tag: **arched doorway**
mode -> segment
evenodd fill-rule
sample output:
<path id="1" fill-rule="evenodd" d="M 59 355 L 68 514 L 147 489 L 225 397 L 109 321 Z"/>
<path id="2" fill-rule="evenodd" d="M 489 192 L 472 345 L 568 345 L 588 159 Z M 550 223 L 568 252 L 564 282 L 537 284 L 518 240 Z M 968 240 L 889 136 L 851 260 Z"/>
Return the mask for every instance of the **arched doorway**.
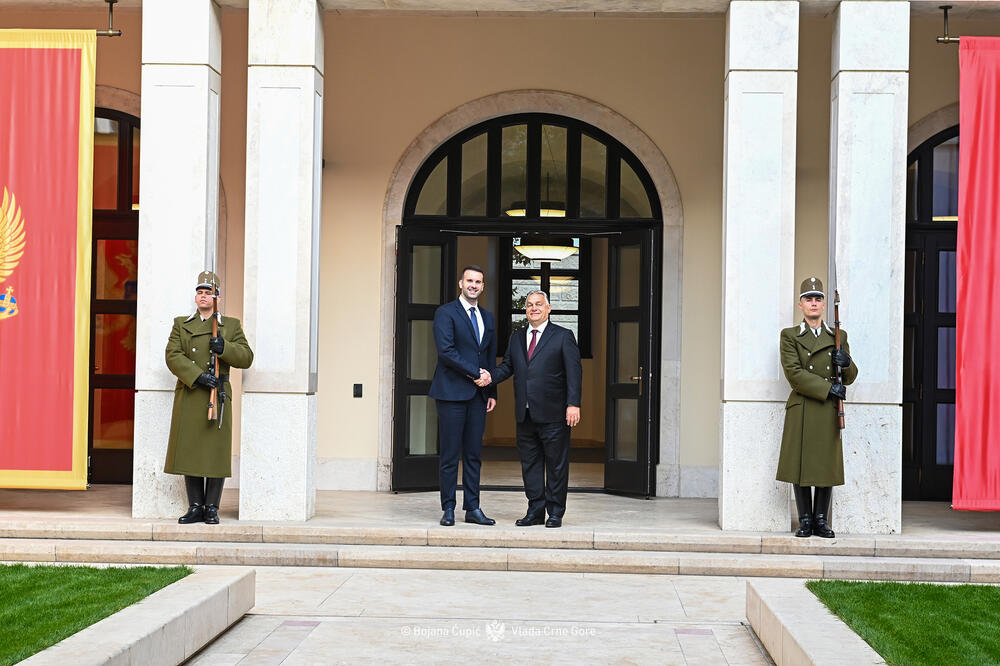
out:
<path id="1" fill-rule="evenodd" d="M 956 277 L 959 127 L 954 125 L 932 135 L 909 153 L 907 179 L 903 399 L 903 500 L 950 500 L 952 496 L 955 404 Z"/>
<path id="2" fill-rule="evenodd" d="M 548 291 L 554 307 L 553 318 L 576 332 L 585 360 L 585 374 L 602 395 L 588 406 L 593 420 L 601 425 L 599 434 L 591 430 L 591 442 L 599 442 L 602 475 L 595 485 L 609 490 L 648 495 L 655 494 L 655 466 L 659 455 L 660 296 L 663 215 L 654 182 L 639 159 L 615 138 L 596 127 L 565 115 L 523 113 L 494 118 L 462 130 L 432 151 L 415 173 L 406 194 L 397 241 L 397 286 L 392 485 L 394 489 L 435 488 L 437 481 L 437 423 L 433 401 L 426 396 L 437 359 L 430 327 L 436 307 L 456 297 L 457 267 L 471 262 L 486 265 L 490 307 L 497 316 L 501 354 L 511 331 L 522 323 L 524 294 L 533 287 Z M 578 250 L 560 262 L 531 260 L 517 249 L 539 235 L 555 237 Z M 484 485 L 492 484 L 484 468 Z"/>

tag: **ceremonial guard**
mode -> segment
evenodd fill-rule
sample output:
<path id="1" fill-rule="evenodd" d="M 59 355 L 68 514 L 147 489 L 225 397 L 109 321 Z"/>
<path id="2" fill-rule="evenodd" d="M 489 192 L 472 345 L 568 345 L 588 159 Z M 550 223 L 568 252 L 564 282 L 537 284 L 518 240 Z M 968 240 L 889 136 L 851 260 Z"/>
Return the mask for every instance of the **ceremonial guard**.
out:
<path id="1" fill-rule="evenodd" d="M 853 383 L 859 373 L 850 356 L 846 331 L 831 329 L 823 319 L 826 304 L 822 281 L 812 276 L 801 283 L 798 305 L 804 319 L 799 325 L 783 329 L 780 334 L 780 358 L 784 373 L 791 387 L 787 402 L 776 480 L 792 483 L 799 520 L 796 537 L 818 536 L 832 539 L 835 535 L 829 524 L 829 514 L 832 498 L 832 487 L 844 484 L 843 456 L 838 407 L 846 397 L 846 385 Z M 840 348 L 835 343 L 839 336 Z"/>
<path id="2" fill-rule="evenodd" d="M 230 368 L 249 368 L 254 357 L 238 319 L 223 316 L 218 312 L 219 282 L 214 272 L 206 271 L 199 274 L 195 291 L 196 311 L 190 315 L 175 318 L 165 354 L 167 367 L 177 377 L 165 468 L 166 473 L 184 475 L 189 509 L 178 521 L 182 524 L 200 522 L 219 524 L 218 511 L 225 478 L 231 476 L 232 441 L 232 410 L 227 408 L 232 391 L 229 379 Z"/>

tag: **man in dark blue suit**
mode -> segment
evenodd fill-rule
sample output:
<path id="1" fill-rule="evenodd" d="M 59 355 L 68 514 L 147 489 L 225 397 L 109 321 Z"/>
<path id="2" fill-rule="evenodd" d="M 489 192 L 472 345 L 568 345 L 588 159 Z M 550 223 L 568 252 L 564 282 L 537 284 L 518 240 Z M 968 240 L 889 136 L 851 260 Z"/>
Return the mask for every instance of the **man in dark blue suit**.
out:
<path id="1" fill-rule="evenodd" d="M 546 294 L 541 291 L 530 291 L 526 298 L 526 314 L 529 326 L 514 333 L 511 337 L 502 363 L 492 371 L 492 376 L 485 376 L 476 383 L 483 385 L 501 382 L 513 376 L 514 381 L 517 445 L 522 465 L 522 473 L 528 504 L 527 514 L 514 523 L 518 526 L 530 526 L 544 523 L 546 527 L 559 528 L 566 508 L 569 471 L 570 428 L 579 423 L 582 387 L 582 368 L 579 349 L 572 331 L 549 321 L 550 306 Z"/>
<path id="2" fill-rule="evenodd" d="M 436 400 L 439 428 L 440 492 L 443 514 L 440 525 L 454 526 L 458 462 L 462 458 L 465 522 L 492 526 L 496 522 L 484 514 L 479 505 L 479 486 L 482 442 L 487 412 L 492 411 L 496 403 L 496 387 L 478 386 L 475 382 L 489 375 L 496 362 L 495 322 L 492 314 L 477 305 L 484 287 L 484 271 L 477 266 L 468 266 L 463 269 L 459 285 L 461 292 L 459 298 L 441 306 L 435 312 L 433 328 L 438 360 L 428 396 Z"/>

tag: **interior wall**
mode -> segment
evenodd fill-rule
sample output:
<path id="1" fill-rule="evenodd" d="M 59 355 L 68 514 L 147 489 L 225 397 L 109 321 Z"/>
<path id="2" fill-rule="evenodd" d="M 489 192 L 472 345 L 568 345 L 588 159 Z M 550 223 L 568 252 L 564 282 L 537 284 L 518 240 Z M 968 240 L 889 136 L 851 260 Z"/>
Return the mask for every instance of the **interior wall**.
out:
<path id="1" fill-rule="evenodd" d="M 374 389 L 378 382 L 379 337 L 367 334 L 350 345 L 341 344 L 347 330 L 376 331 L 380 324 L 377 299 L 367 307 L 345 307 L 342 284 L 379 286 L 391 277 L 379 275 L 382 208 L 394 167 L 412 141 L 439 117 L 466 102 L 504 90 L 545 89 L 570 92 L 605 104 L 635 123 L 659 146 L 676 175 L 684 206 L 684 275 L 682 301 L 683 373 L 681 381 L 681 464 L 714 464 L 716 460 L 719 389 L 722 145 L 724 22 L 723 16 L 687 19 L 352 16 L 326 14 L 326 91 L 324 153 L 327 163 L 324 184 L 321 314 L 321 339 L 319 456 L 374 458 L 377 450 L 378 406 Z M 350 384 L 361 381 L 369 387 L 363 400 L 350 399 Z M 591 425 L 603 435 L 603 424 L 594 419 Z M 603 406 L 585 407 L 592 415 L 603 410 Z M 503 53 L 503 67 L 497 67 L 497 53 Z"/>

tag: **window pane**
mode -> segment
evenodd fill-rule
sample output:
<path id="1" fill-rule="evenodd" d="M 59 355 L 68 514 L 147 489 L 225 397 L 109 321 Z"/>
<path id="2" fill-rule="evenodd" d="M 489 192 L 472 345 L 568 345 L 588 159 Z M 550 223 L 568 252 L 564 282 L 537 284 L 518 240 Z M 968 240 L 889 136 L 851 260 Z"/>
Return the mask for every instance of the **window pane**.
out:
<path id="1" fill-rule="evenodd" d="M 616 344 L 617 348 L 616 357 L 616 373 L 615 382 L 620 383 L 632 383 L 631 377 L 638 375 L 639 359 L 639 323 L 624 321 L 616 323 Z"/>
<path id="2" fill-rule="evenodd" d="M 581 137 L 581 165 L 580 202 L 580 217 L 605 217 L 606 211 L 607 149 L 605 145 L 583 133 Z"/>
<path id="3" fill-rule="evenodd" d="M 511 309 L 524 311 L 526 298 L 529 291 L 540 289 L 540 281 L 539 277 L 525 278 L 512 278 L 512 294 Z"/>
<path id="4" fill-rule="evenodd" d="M 958 184 L 959 166 L 959 138 L 955 137 L 935 147 L 933 151 L 933 221 L 957 221 Z"/>
<path id="5" fill-rule="evenodd" d="M 956 251 L 938 251 L 938 311 L 944 313 L 956 313 Z"/>
<path id="6" fill-rule="evenodd" d="M 416 245 L 411 248 L 410 299 L 410 303 L 437 304 L 441 302 L 441 271 L 442 247 L 435 245 L 428 246 Z"/>
<path id="7" fill-rule="evenodd" d="M 132 196 L 131 201 L 133 210 L 139 210 L 139 174 L 140 136 L 140 129 L 137 127 L 133 127 L 132 156 Z"/>
<path id="8" fill-rule="evenodd" d="M 512 322 L 511 331 L 512 333 L 527 327 L 528 323 L 526 316 L 522 313 L 511 313 L 511 324 Z"/>
<path id="9" fill-rule="evenodd" d="M 620 182 L 621 186 L 620 209 L 620 217 L 625 218 L 652 218 L 651 206 L 644 187 L 634 171 L 623 158 L 621 162 L 621 173 Z"/>
<path id="10" fill-rule="evenodd" d="M 135 316 L 122 314 L 95 314 L 94 374 L 118 374 L 131 375 L 135 373 L 136 327 Z"/>
<path id="11" fill-rule="evenodd" d="M 417 396 L 408 396 L 409 432 L 409 438 L 408 442 L 410 455 L 434 455 L 438 453 L 438 434 L 436 404 L 434 400 L 426 396 Z"/>
<path id="12" fill-rule="evenodd" d="M 938 404 L 936 411 L 936 462 L 940 465 L 954 465 L 954 459 L 955 404 Z"/>
<path id="13" fill-rule="evenodd" d="M 511 267 L 516 269 L 529 268 L 540 270 L 542 261 L 530 259 L 522 254 L 516 249 L 523 241 L 526 243 L 531 242 L 529 237 L 522 238 L 517 237 L 512 240 L 514 249 L 512 253 L 512 262 Z M 558 270 L 575 270 L 579 268 L 579 251 L 559 261 L 550 262 L 550 268 Z M 578 248 L 580 247 L 580 238 L 571 238 L 573 245 Z"/>
<path id="14" fill-rule="evenodd" d="M 568 276 L 550 276 L 549 300 L 554 310 L 579 310 L 579 281 L 577 278 Z"/>
<path id="15" fill-rule="evenodd" d="M 938 327 L 937 380 L 937 389 L 954 389 L 956 372 L 955 360 L 956 354 L 956 329 L 952 327 Z"/>
<path id="16" fill-rule="evenodd" d="M 909 165 L 907 170 L 906 191 L 906 219 L 908 222 L 917 220 L 917 173 L 918 163 L 916 161 Z"/>
<path id="17" fill-rule="evenodd" d="M 636 461 L 637 457 L 638 399 L 616 399 L 615 404 L 615 436 L 614 459 L 626 461 Z"/>
<path id="18" fill-rule="evenodd" d="M 550 321 L 551 321 L 572 331 L 575 338 L 579 339 L 579 319 L 578 315 L 572 314 L 554 314 L 550 315 Z"/>
<path id="19" fill-rule="evenodd" d="M 621 307 L 639 306 L 640 245 L 633 246 L 622 246 L 618 248 L 617 301 L 616 306 Z"/>
<path id="20" fill-rule="evenodd" d="M 421 215 L 447 215 L 447 157 L 445 157 L 432 171 L 425 182 L 418 198 L 414 214 Z"/>
<path id="21" fill-rule="evenodd" d="M 131 449 L 133 445 L 134 423 L 134 389 L 95 389 L 93 393 L 93 448 L 98 449 Z"/>
<path id="22" fill-rule="evenodd" d="M 117 209 L 118 151 L 118 122 L 105 118 L 95 118 L 94 149 L 93 208 L 98 209 Z"/>
<path id="23" fill-rule="evenodd" d="M 543 125 L 541 133 L 542 144 L 541 149 L 541 196 L 540 213 L 542 217 L 565 217 L 567 181 L 566 156 L 567 128 L 549 125 Z"/>
<path id="24" fill-rule="evenodd" d="M 415 380 L 428 380 L 432 379 L 437 360 L 437 353 L 433 335 L 433 322 L 429 320 L 410 321 L 410 349 L 408 378 Z"/>
<path id="25" fill-rule="evenodd" d="M 94 298 L 106 300 L 137 300 L 137 266 L 138 246 L 136 240 L 98 240 L 95 270 L 96 286 Z"/>
<path id="26" fill-rule="evenodd" d="M 501 205 L 501 210 L 509 215 L 518 215 L 523 216 L 526 205 L 526 151 L 527 125 L 521 124 L 502 128 Z"/>
<path id="27" fill-rule="evenodd" d="M 462 179 L 461 202 L 461 214 L 472 216 L 486 216 L 487 156 L 487 135 L 484 133 L 465 142 L 462 147 Z"/>

